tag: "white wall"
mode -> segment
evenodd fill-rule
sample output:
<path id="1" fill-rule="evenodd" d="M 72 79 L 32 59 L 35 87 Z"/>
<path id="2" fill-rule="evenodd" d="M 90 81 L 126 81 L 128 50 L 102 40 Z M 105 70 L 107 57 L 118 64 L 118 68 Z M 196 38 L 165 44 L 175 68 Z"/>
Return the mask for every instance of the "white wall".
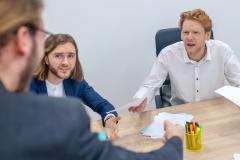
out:
<path id="1" fill-rule="evenodd" d="M 240 21 L 238 17 L 240 8 L 240 2 L 236 0 L 180 0 L 94 0 L 47 0 L 45 4 L 44 16 L 46 29 L 54 33 L 68 33 L 74 36 L 78 44 L 80 52 L 79 56 L 85 72 L 86 80 L 102 95 L 117 107 L 127 103 L 131 98 L 141 83 L 147 75 L 155 59 L 155 43 L 154 38 L 156 31 L 162 28 L 177 26 L 180 12 L 196 8 L 203 8 L 213 19 L 215 39 L 221 40 L 229 44 L 240 58 L 240 44 L 239 40 L 240 34 Z"/>

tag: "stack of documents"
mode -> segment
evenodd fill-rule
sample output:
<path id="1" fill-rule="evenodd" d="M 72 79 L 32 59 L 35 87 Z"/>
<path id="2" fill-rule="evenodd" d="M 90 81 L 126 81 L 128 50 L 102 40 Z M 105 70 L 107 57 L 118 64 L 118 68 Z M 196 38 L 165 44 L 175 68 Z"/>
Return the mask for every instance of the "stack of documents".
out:
<path id="1" fill-rule="evenodd" d="M 195 117 L 193 115 L 185 114 L 187 113 L 174 114 L 163 112 L 155 116 L 154 117 L 153 122 L 141 131 L 142 134 L 146 136 L 148 136 L 152 138 L 159 138 L 163 137 L 164 133 L 165 133 L 164 128 L 164 122 L 165 120 L 169 120 L 171 122 L 175 124 L 179 124 L 183 126 L 184 128 L 185 123 L 188 121 L 193 121 L 191 120 Z"/>
<path id="2" fill-rule="evenodd" d="M 240 160 L 240 154 L 235 153 L 234 155 L 233 153 L 233 160 Z"/>
<path id="3" fill-rule="evenodd" d="M 225 86 L 223 87 L 222 87 L 216 90 L 215 92 L 223 96 L 234 103 L 240 107 L 240 88 L 231 86 Z"/>

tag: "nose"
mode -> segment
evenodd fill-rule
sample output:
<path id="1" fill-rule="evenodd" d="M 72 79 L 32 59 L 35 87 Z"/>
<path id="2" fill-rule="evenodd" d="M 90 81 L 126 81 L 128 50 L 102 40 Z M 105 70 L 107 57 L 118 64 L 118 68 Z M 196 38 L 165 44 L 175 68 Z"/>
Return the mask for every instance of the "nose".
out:
<path id="1" fill-rule="evenodd" d="M 63 60 L 62 61 L 63 66 L 64 65 L 68 65 L 69 63 L 67 56 L 64 56 Z"/>
<path id="2" fill-rule="evenodd" d="M 188 40 L 192 40 L 194 35 L 193 34 L 192 32 L 189 32 L 188 37 L 187 35 Z"/>

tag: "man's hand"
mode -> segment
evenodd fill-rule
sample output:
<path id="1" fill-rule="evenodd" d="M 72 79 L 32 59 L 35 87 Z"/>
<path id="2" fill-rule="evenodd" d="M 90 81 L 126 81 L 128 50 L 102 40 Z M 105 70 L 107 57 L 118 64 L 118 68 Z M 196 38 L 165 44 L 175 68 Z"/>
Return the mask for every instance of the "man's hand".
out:
<path id="1" fill-rule="evenodd" d="M 183 141 L 184 132 L 184 128 L 179 124 L 174 125 L 174 124 L 169 121 L 165 120 L 167 121 L 164 121 L 164 130 L 166 131 L 164 135 L 163 140 L 164 143 L 168 140 L 174 136 L 180 137 L 179 138 Z"/>
<path id="2" fill-rule="evenodd" d="M 145 108 L 147 104 L 147 98 L 146 98 L 137 106 L 132 106 L 128 108 L 128 111 L 131 112 L 139 112 L 144 111 Z"/>
<path id="3" fill-rule="evenodd" d="M 108 136 L 109 141 L 110 140 L 114 140 L 118 138 L 117 134 L 118 130 L 117 123 L 121 118 L 122 117 L 113 117 L 113 116 L 109 118 L 105 121 L 105 130 Z"/>

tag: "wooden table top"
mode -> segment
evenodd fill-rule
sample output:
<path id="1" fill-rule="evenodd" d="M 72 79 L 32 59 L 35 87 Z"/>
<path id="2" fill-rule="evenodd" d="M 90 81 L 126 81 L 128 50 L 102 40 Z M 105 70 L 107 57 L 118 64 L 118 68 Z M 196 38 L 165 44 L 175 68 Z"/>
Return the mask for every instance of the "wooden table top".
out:
<path id="1" fill-rule="evenodd" d="M 223 98 L 219 98 L 211 100 L 191 103 L 180 105 L 138 113 L 129 113 L 125 115 L 121 115 L 122 118 L 119 122 L 118 126 L 119 130 L 118 134 L 119 138 L 113 142 L 116 145 L 121 146 L 130 150 L 141 152 L 145 152 L 153 150 L 158 148 L 163 145 L 161 139 L 151 139 L 140 134 L 141 130 L 151 123 L 153 116 L 154 116 L 161 112 L 178 113 L 186 113 L 194 115 L 194 120 L 198 122 L 203 126 L 202 135 L 202 139 L 203 147 L 201 151 L 197 152 L 193 152 L 186 150 L 184 144 L 184 160 L 231 160 L 234 153 L 240 153 L 240 108 L 234 104 Z M 98 131 L 103 130 L 102 125 L 100 120 L 91 122 L 91 130 L 94 132 Z"/>

